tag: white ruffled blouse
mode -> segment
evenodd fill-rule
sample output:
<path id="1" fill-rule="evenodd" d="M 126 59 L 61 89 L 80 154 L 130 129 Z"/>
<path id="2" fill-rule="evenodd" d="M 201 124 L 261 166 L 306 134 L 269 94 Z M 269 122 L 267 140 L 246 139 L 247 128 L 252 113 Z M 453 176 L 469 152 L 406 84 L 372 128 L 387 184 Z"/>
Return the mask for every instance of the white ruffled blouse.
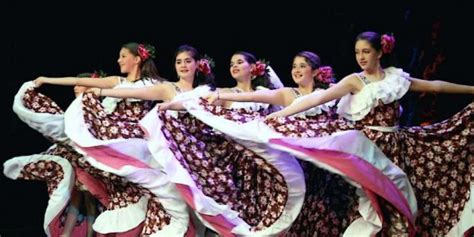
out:
<path id="1" fill-rule="evenodd" d="M 388 104 L 398 100 L 406 94 L 410 86 L 410 78 L 409 74 L 398 68 L 392 67 L 384 69 L 385 75 L 385 79 L 365 85 L 359 93 L 355 94 L 350 94 L 343 96 L 338 104 L 338 108 L 337 110 L 338 114 L 351 121 L 357 121 L 363 119 L 371 110 L 377 106 L 378 99 L 385 104 Z"/>

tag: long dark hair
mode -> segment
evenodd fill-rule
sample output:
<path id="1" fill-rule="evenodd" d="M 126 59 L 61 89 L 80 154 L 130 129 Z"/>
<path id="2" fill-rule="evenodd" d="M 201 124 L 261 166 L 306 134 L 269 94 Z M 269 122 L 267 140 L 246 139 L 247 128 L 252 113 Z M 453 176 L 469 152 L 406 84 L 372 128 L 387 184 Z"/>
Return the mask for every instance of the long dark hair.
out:
<path id="1" fill-rule="evenodd" d="M 356 36 L 355 43 L 360 40 L 364 40 L 368 42 L 377 52 L 382 52 L 382 37 L 379 33 L 370 31 L 360 33 L 357 37 Z M 395 56 L 394 53 L 383 53 L 381 58 L 380 61 L 382 68 L 384 68 L 392 66 L 397 66 L 397 61 Z"/>
<path id="2" fill-rule="evenodd" d="M 141 75 L 140 73 L 141 78 L 140 79 L 148 78 L 155 79 L 159 81 L 164 81 L 165 79 L 160 76 L 159 75 L 158 70 L 151 56 L 146 59 L 141 61 L 140 68 Z M 140 56 L 139 53 L 138 49 L 140 44 L 135 42 L 132 42 L 122 45 L 122 48 L 128 49 L 132 55 L 136 56 Z"/>
<path id="3" fill-rule="evenodd" d="M 213 90 L 214 90 L 216 86 L 215 87 L 214 75 L 211 70 L 210 74 L 204 75 L 202 74 L 204 73 L 199 73 L 196 69 L 195 79 L 193 82 L 193 88 L 194 88 L 201 85 L 208 85 Z M 192 58 L 196 61 L 197 64 L 201 58 L 201 56 L 197 50 L 197 49 L 189 45 L 182 45 L 177 48 L 174 57 L 176 61 L 176 58 L 179 54 L 184 52 L 188 52 Z"/>

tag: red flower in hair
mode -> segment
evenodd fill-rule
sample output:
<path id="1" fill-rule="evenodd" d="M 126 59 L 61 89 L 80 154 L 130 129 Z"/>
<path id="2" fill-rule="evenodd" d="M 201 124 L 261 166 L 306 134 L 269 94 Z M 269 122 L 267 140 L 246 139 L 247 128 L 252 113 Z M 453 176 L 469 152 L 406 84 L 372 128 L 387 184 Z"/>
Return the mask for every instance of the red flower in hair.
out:
<path id="1" fill-rule="evenodd" d="M 382 49 L 383 53 L 391 53 L 395 45 L 395 39 L 392 35 L 384 34 L 382 37 L 381 41 Z"/>
<path id="2" fill-rule="evenodd" d="M 204 59 L 199 60 L 198 65 L 198 70 L 205 75 L 209 75 L 211 72 L 211 67 L 210 63 L 208 59 L 202 58 Z"/>
<path id="3" fill-rule="evenodd" d="M 318 72 L 316 76 L 318 80 L 324 83 L 334 83 L 334 76 L 332 68 L 329 66 L 323 66 L 318 69 Z"/>
<path id="4" fill-rule="evenodd" d="M 251 70 L 251 74 L 254 76 L 263 76 L 265 74 L 267 66 L 267 64 L 263 62 L 259 61 L 257 61 L 256 64 L 255 68 Z"/>
<path id="5" fill-rule="evenodd" d="M 151 55 L 149 51 L 145 46 L 144 44 L 139 44 L 138 47 L 138 53 L 140 58 L 144 61 L 148 59 Z"/>
<path id="6" fill-rule="evenodd" d="M 101 70 L 98 71 L 94 71 L 90 76 L 92 78 L 102 78 L 107 76 L 108 75 Z"/>

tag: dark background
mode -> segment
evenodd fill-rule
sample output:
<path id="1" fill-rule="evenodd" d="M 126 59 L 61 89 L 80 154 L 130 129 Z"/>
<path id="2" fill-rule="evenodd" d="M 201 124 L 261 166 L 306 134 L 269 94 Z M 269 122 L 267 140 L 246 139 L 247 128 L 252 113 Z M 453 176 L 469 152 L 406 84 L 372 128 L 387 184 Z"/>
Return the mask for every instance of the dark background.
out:
<path id="1" fill-rule="evenodd" d="M 447 57 L 440 70 L 433 78 L 472 85 L 473 81 L 468 73 L 472 54 L 470 34 L 467 30 L 472 29 L 472 14 L 464 1 L 448 1 L 439 6 L 434 3 L 418 4 L 390 1 L 357 1 L 349 4 L 342 1 L 288 1 L 284 3 L 260 3 L 240 1 L 224 1 L 217 3 L 192 1 L 156 2 L 146 2 L 130 1 L 126 3 L 87 3 L 82 1 L 44 2 L 31 3 L 19 1 L 2 3 L 6 8 L 2 38 L 7 40 L 4 85 L 3 128 L 6 142 L 3 146 L 3 161 L 15 156 L 37 153 L 45 150 L 51 143 L 20 121 L 11 109 L 13 97 L 22 84 L 39 76 L 72 76 L 82 72 L 102 70 L 111 75 L 118 75 L 119 69 L 116 62 L 121 45 L 131 41 L 152 43 L 157 49 L 157 57 L 155 61 L 162 76 L 171 80 L 176 80 L 173 58 L 174 50 L 180 45 L 186 43 L 194 46 L 202 53 L 211 56 L 216 62 L 215 74 L 219 86 L 233 86 L 233 81 L 228 70 L 230 58 L 233 52 L 240 50 L 252 52 L 259 58 L 267 59 L 285 84 L 294 86 L 290 73 L 293 56 L 301 50 L 315 51 L 321 57 L 323 64 L 332 66 L 338 79 L 358 69 L 354 57 L 354 38 L 360 32 L 370 30 L 382 33 L 393 32 L 397 41 L 395 52 L 400 66 L 416 77 L 422 77 L 423 68 L 431 61 L 434 49 L 430 43 L 433 22 L 441 21 L 441 28 L 436 46 Z M 0 212 L 0 236 L 45 236 L 42 229 L 44 212 L 47 202 L 46 186 L 42 183 L 22 180 L 13 181 L 0 174 L 2 190 Z M 436 120 L 447 118 L 472 101 L 472 96 L 452 95 L 440 95 L 436 107 Z M 65 109 L 73 97 L 72 87 L 45 86 L 41 88 Z M 416 125 L 417 94 L 410 93 L 404 101 L 405 111 L 404 123 Z"/>

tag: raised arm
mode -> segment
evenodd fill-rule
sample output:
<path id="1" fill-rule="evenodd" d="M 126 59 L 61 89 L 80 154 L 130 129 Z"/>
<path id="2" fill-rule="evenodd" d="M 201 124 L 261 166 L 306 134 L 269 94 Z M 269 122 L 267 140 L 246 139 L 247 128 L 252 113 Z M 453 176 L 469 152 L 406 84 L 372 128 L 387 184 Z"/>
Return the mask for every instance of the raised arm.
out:
<path id="1" fill-rule="evenodd" d="M 307 95 L 299 101 L 290 105 L 282 110 L 273 113 L 267 116 L 267 118 L 281 117 L 290 116 L 297 113 L 307 110 L 311 108 L 328 102 L 333 100 L 338 99 L 347 94 L 353 92 L 357 92 L 358 88 L 357 84 L 358 82 L 355 76 L 348 76 L 342 80 L 338 83 L 319 93 L 314 93 Z"/>
<path id="2" fill-rule="evenodd" d="M 174 95 L 169 84 L 167 83 L 162 83 L 151 86 L 139 88 L 123 88 L 109 89 L 105 89 L 95 88 L 90 90 L 97 95 L 102 96 L 121 98 L 132 98 L 144 100 L 160 100 L 167 101 L 171 99 Z"/>
<path id="3" fill-rule="evenodd" d="M 474 94 L 474 86 L 462 85 L 439 80 L 431 81 L 424 80 L 415 78 L 410 78 L 411 81 L 410 90 L 414 91 L 423 92 L 446 93 L 470 94 Z"/>
<path id="4" fill-rule="evenodd" d="M 107 88 L 112 88 L 116 86 L 119 82 L 120 78 L 117 76 L 108 76 L 110 77 L 100 78 L 101 79 L 95 78 L 69 77 L 54 78 L 46 77 L 39 77 L 33 81 L 38 88 L 43 84 L 49 84 L 69 86 L 77 86 L 75 85 L 88 87 Z"/>
<path id="5" fill-rule="evenodd" d="M 286 105 L 286 101 L 288 100 L 288 93 L 284 93 L 290 88 L 281 88 L 274 90 L 260 90 L 252 92 L 237 93 L 229 92 L 214 92 L 206 97 L 210 103 L 221 100 L 226 101 L 252 102 L 265 103 L 275 105 Z"/>

